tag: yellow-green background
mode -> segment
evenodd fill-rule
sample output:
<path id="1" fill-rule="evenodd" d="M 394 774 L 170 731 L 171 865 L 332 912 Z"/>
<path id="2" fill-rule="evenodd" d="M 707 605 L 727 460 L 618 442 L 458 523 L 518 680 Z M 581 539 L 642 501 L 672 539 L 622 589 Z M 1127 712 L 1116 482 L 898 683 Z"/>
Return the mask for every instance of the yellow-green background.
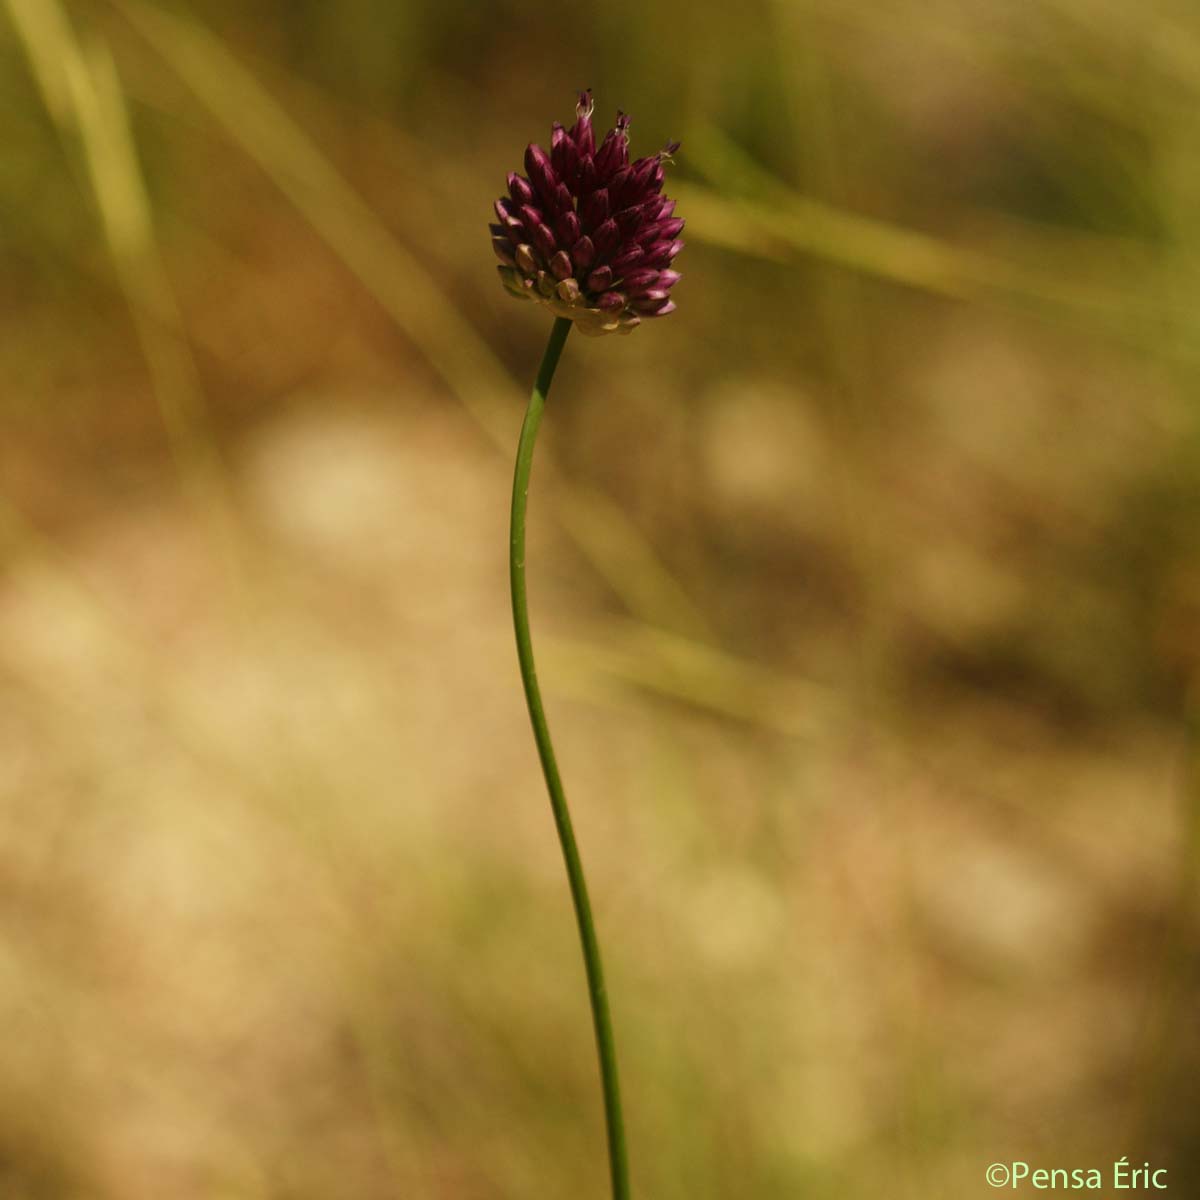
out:
<path id="1" fill-rule="evenodd" d="M 619 106 L 632 113 L 635 154 L 683 140 L 669 188 L 688 222 L 677 313 L 626 338 L 571 339 L 552 396 L 533 483 L 530 564 L 535 639 L 610 970 L 637 1197 L 647 1200 L 954 1198 L 989 1194 L 983 1171 L 996 1159 L 1059 1168 L 1152 1160 L 1181 1197 L 1199 1188 L 1195 747 L 1187 723 L 1200 657 L 1200 23 L 1191 0 L 687 0 L 624 3 L 2 0 L 0 30 L 0 1195 L 6 1200 L 524 1200 L 605 1195 L 602 1127 L 581 962 L 510 646 L 505 552 L 510 455 L 549 319 L 500 290 L 485 225 L 506 173 L 590 85 L 605 128 Z"/>

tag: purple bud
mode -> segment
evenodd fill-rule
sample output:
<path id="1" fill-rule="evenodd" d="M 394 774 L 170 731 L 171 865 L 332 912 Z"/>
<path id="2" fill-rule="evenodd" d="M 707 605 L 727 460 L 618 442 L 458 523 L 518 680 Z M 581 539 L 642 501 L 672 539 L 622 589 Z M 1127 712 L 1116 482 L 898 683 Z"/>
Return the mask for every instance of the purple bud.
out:
<path id="1" fill-rule="evenodd" d="M 568 278 L 559 282 L 556 288 L 557 295 L 560 299 L 569 304 L 575 304 L 580 298 L 581 290 L 577 281 L 573 278 Z"/>
<path id="2" fill-rule="evenodd" d="M 623 288 L 630 293 L 640 293 L 658 282 L 659 271 L 652 268 L 639 268 L 624 274 L 621 278 Z"/>
<path id="3" fill-rule="evenodd" d="M 627 164 L 628 160 L 628 138 L 623 129 L 618 128 L 609 132 L 596 155 L 596 169 L 602 178 L 607 178 Z"/>
<path id="4" fill-rule="evenodd" d="M 516 265 L 526 274 L 532 274 L 537 268 L 537 264 L 532 247 L 525 243 L 517 247 L 515 256 Z"/>
<path id="5" fill-rule="evenodd" d="M 667 269 L 659 272 L 659 276 L 658 283 L 660 287 L 669 289 L 675 285 L 683 276 L 677 271 Z"/>
<path id="6" fill-rule="evenodd" d="M 557 121 L 553 127 L 551 154 L 552 164 L 560 179 L 565 180 L 571 179 L 578 167 L 579 153 L 576 144 Z"/>
<path id="7" fill-rule="evenodd" d="M 529 178 L 537 194 L 544 203 L 552 204 L 557 186 L 559 181 L 549 157 L 543 149 L 535 143 L 531 143 L 527 148 L 524 161 Z"/>
<path id="8" fill-rule="evenodd" d="M 632 172 L 631 168 L 626 166 L 617 171 L 608 181 L 608 189 L 611 203 L 615 207 L 622 204 L 624 193 Z"/>
<path id="9" fill-rule="evenodd" d="M 572 247 L 580 238 L 581 230 L 579 219 L 573 211 L 568 211 L 561 214 L 555 223 L 554 228 L 559 244 Z"/>
<path id="10" fill-rule="evenodd" d="M 612 261 L 613 270 L 620 273 L 627 270 L 643 258 L 644 252 L 640 246 L 632 244 L 622 250 Z"/>
<path id="11" fill-rule="evenodd" d="M 598 298 L 596 306 L 604 311 L 618 311 L 625 307 L 626 301 L 625 296 L 619 292 L 611 291 L 605 293 Z"/>
<path id="12" fill-rule="evenodd" d="M 648 220 L 659 220 L 670 217 L 673 213 L 676 205 L 676 200 L 665 198 L 659 198 L 651 202 L 657 209 L 653 216 L 648 215 Z"/>
<path id="13" fill-rule="evenodd" d="M 673 301 L 669 301 L 654 311 L 641 314 L 648 317 L 660 317 L 665 316 L 676 310 L 677 306 Z"/>
<path id="14" fill-rule="evenodd" d="M 617 167 L 616 158 L 617 152 L 615 144 L 616 136 L 614 132 L 610 130 L 595 155 L 596 171 L 606 178 Z"/>
<path id="15" fill-rule="evenodd" d="M 622 210 L 615 214 L 614 218 L 622 235 L 628 237 L 641 227 L 645 215 L 639 206 L 633 206 Z"/>
<path id="16" fill-rule="evenodd" d="M 531 232 L 540 224 L 544 223 L 545 218 L 541 210 L 531 205 L 523 205 L 519 211 L 519 217 L 524 227 Z"/>
<path id="17" fill-rule="evenodd" d="M 591 156 L 585 156 L 580 159 L 576 184 L 576 194 L 581 197 L 585 197 L 596 189 L 600 181 L 597 172 L 596 166 Z"/>
<path id="18" fill-rule="evenodd" d="M 507 238 L 493 236 L 492 241 L 493 249 L 500 261 L 508 267 L 516 267 L 516 262 L 512 245 Z"/>
<path id="19" fill-rule="evenodd" d="M 644 262 L 646 266 L 667 267 L 674 256 L 673 248 L 675 243 L 664 240 L 649 243 L 645 248 L 644 257 Z"/>
<path id="20" fill-rule="evenodd" d="M 652 222 L 642 227 L 635 236 L 637 241 L 642 244 L 646 244 L 674 239 L 684 226 L 683 219 L 671 217 Z"/>
<path id="21" fill-rule="evenodd" d="M 548 257 L 553 254 L 556 248 L 556 241 L 550 228 L 544 224 L 538 224 L 532 230 L 534 241 L 539 250 Z"/>
<path id="22" fill-rule="evenodd" d="M 670 299 L 668 291 L 661 289 L 655 289 L 644 292 L 633 300 L 633 306 L 637 312 L 650 313 L 659 311 Z"/>
<path id="23" fill-rule="evenodd" d="M 611 253 L 619 243 L 620 237 L 618 228 L 614 220 L 610 218 L 598 226 L 592 233 L 592 238 L 599 256 L 604 257 Z"/>
<path id="24" fill-rule="evenodd" d="M 564 280 L 573 274 L 573 267 L 569 255 L 563 250 L 559 250 L 550 258 L 549 269 L 557 280 Z"/>
<path id="25" fill-rule="evenodd" d="M 589 195 L 581 202 L 580 215 L 583 226 L 589 229 L 593 229 L 607 219 L 609 210 L 609 197 L 606 189 L 600 188 Z"/>
<path id="26" fill-rule="evenodd" d="M 572 248 L 571 252 L 573 260 L 577 268 L 585 271 L 595 259 L 595 248 L 591 238 L 585 235 L 578 240 Z"/>
<path id="27" fill-rule="evenodd" d="M 595 292 L 602 292 L 611 285 L 613 278 L 613 273 L 611 268 L 607 266 L 602 266 L 591 272 L 587 280 L 588 290 Z"/>
<path id="28" fill-rule="evenodd" d="M 659 165 L 657 157 L 648 157 L 637 160 L 632 169 L 629 186 L 631 194 L 639 195 L 645 192 L 653 175 L 655 167 Z"/>
<path id="29" fill-rule="evenodd" d="M 565 184 L 559 183 L 555 189 L 552 208 L 558 213 L 562 213 L 574 210 L 574 200 L 570 191 Z"/>
<path id="30" fill-rule="evenodd" d="M 594 152 L 594 134 L 592 124 L 593 102 L 590 89 L 580 93 L 576 109 L 577 121 L 570 131 L 570 135 L 576 146 L 581 156 L 591 156 Z"/>
<path id="31" fill-rule="evenodd" d="M 534 196 L 533 190 L 528 180 L 516 173 L 510 172 L 507 179 L 510 196 L 517 205 L 529 204 L 533 202 Z"/>

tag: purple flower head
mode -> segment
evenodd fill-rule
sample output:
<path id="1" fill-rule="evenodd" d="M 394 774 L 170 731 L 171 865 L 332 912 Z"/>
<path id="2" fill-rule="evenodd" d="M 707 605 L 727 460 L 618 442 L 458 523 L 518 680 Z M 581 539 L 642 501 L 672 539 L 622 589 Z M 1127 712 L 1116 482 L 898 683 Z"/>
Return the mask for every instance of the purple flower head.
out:
<path id="1" fill-rule="evenodd" d="M 674 215 L 675 202 L 662 195 L 665 163 L 670 163 L 680 144 L 673 141 L 655 155 L 629 161 L 629 117 L 619 112 L 615 126 L 598 140 L 592 126 L 593 103 L 590 90 L 580 93 L 575 122 L 569 129 L 554 123 L 549 152 L 536 144 L 529 144 L 524 156 L 525 175 L 508 174 L 508 194 L 495 202 L 496 223 L 489 226 L 503 284 L 512 295 L 544 304 L 557 316 L 570 318 L 584 334 L 630 333 L 645 317 L 665 316 L 676 309 L 669 293 L 681 275 L 670 267 L 684 244 L 678 238 L 685 222 Z"/>

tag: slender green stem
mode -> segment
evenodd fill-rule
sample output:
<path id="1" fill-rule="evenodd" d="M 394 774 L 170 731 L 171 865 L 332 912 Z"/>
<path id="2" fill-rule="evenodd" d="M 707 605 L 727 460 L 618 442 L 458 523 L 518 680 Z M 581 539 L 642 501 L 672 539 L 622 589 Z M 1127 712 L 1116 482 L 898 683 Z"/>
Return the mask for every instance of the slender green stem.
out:
<path id="1" fill-rule="evenodd" d="M 630 1193 L 616 1054 L 599 948 L 582 865 L 537 682 L 529 624 L 525 572 L 525 517 L 534 448 L 546 398 L 572 322 L 560 317 L 555 322 L 530 399 L 519 440 L 513 486 L 510 538 L 510 577 L 515 634 L 525 696 L 567 872 L 585 964 L 603 1091 L 613 1200 L 628 1200 Z"/>

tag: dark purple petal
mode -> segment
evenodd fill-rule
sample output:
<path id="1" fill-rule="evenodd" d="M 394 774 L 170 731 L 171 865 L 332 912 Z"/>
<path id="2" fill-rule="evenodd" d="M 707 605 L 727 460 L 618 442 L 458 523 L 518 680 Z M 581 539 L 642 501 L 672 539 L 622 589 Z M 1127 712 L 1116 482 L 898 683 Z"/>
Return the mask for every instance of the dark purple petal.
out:
<path id="1" fill-rule="evenodd" d="M 611 268 L 607 266 L 602 266 L 591 272 L 586 282 L 589 290 L 595 292 L 603 292 L 611 285 L 613 278 L 613 273 Z"/>
<path id="2" fill-rule="evenodd" d="M 561 124 L 554 122 L 551 145 L 551 162 L 560 179 L 565 180 L 571 179 L 577 170 L 579 159 L 579 151 L 574 141 L 567 133 Z"/>
<path id="3" fill-rule="evenodd" d="M 532 231 L 535 245 L 548 257 L 556 251 L 556 241 L 550 227 L 544 224 L 537 224 Z"/>
<path id="4" fill-rule="evenodd" d="M 570 131 L 570 135 L 581 156 L 591 156 L 595 150 L 592 122 L 593 103 L 590 89 L 580 92 L 576 109 L 577 121 Z"/>
<path id="5" fill-rule="evenodd" d="M 653 289 L 645 292 L 633 299 L 632 306 L 636 311 L 644 313 L 652 313 L 661 309 L 670 299 L 669 293 L 662 289 Z"/>
<path id="6" fill-rule="evenodd" d="M 631 167 L 623 167 L 614 174 L 609 180 L 607 186 L 611 203 L 614 209 L 623 205 L 623 196 L 632 172 Z"/>
<path id="7" fill-rule="evenodd" d="M 661 317 L 675 311 L 677 307 L 673 301 L 668 301 L 655 311 L 649 312 L 645 312 L 641 315 L 649 317 Z"/>
<path id="8" fill-rule="evenodd" d="M 628 164 L 628 128 L 630 120 L 624 113 L 618 113 L 616 127 L 608 132 L 600 149 L 596 155 L 596 168 L 602 179 L 606 179 Z"/>
<path id="9" fill-rule="evenodd" d="M 636 235 L 636 240 L 642 244 L 675 239 L 684 226 L 684 219 L 672 217 L 653 222 L 642 227 Z"/>
<path id="10" fill-rule="evenodd" d="M 598 298 L 596 306 L 604 311 L 618 311 L 626 306 L 626 297 L 620 292 L 611 291 L 605 293 Z"/>
<path id="11" fill-rule="evenodd" d="M 518 206 L 532 203 L 534 198 L 533 190 L 528 180 L 514 172 L 510 172 L 507 179 L 510 196 Z"/>
<path id="12" fill-rule="evenodd" d="M 657 284 L 660 272 L 652 268 L 638 268 L 621 276 L 621 283 L 625 291 L 632 294 L 640 293 Z"/>
<path id="13" fill-rule="evenodd" d="M 577 176 L 574 184 L 577 196 L 584 197 L 593 192 L 600 182 L 594 161 L 590 156 L 583 156 L 580 160 Z"/>
<path id="14" fill-rule="evenodd" d="M 611 264 L 614 271 L 620 273 L 627 270 L 644 257 L 644 251 L 640 246 L 633 244 L 622 249 L 620 253 L 614 257 Z"/>
<path id="15" fill-rule="evenodd" d="M 622 210 L 613 216 L 623 237 L 629 237 L 641 227 L 644 219 L 644 213 L 640 207 L 634 206 Z"/>
<path id="16" fill-rule="evenodd" d="M 580 216 L 583 227 L 593 229 L 607 219 L 609 212 L 609 197 L 606 189 L 600 188 L 583 199 L 580 205 Z"/>
<path id="17" fill-rule="evenodd" d="M 579 270 L 586 270 L 595 260 L 595 248 L 591 238 L 585 235 L 578 240 L 572 248 L 571 253 L 574 263 Z"/>
<path id="18" fill-rule="evenodd" d="M 504 264 L 509 267 L 516 267 L 516 262 L 512 244 L 506 237 L 492 237 L 492 245 L 497 257 Z"/>
<path id="19" fill-rule="evenodd" d="M 541 210 L 531 205 L 525 205 L 520 208 L 518 215 L 520 220 L 524 226 L 531 233 L 540 224 L 545 223 L 545 218 Z"/>
<path id="20" fill-rule="evenodd" d="M 680 273 L 676 271 L 667 269 L 659 272 L 658 286 L 669 289 L 675 285 L 682 277 Z"/>
<path id="21" fill-rule="evenodd" d="M 645 247 L 644 260 L 646 266 L 668 267 L 671 261 L 682 247 L 682 242 L 672 242 L 661 240 L 649 244 Z"/>
<path id="22" fill-rule="evenodd" d="M 606 179 L 623 165 L 618 161 L 620 152 L 618 145 L 618 135 L 613 131 L 609 131 L 595 157 L 596 170 L 601 177 Z"/>
<path id="23" fill-rule="evenodd" d="M 524 161 L 529 178 L 539 198 L 547 205 L 552 205 L 559 180 L 548 155 L 540 146 L 531 143 L 527 148 Z"/>
<path id="24" fill-rule="evenodd" d="M 580 238 L 581 230 L 579 219 L 573 211 L 567 211 L 559 216 L 555 223 L 554 228 L 559 244 L 572 247 Z"/>
<path id="25" fill-rule="evenodd" d="M 555 189 L 552 208 L 557 213 L 562 213 L 574 210 L 574 199 L 568 187 L 560 182 Z"/>
<path id="26" fill-rule="evenodd" d="M 556 279 L 562 281 L 573 274 L 573 266 L 570 258 L 565 250 L 559 250 L 550 258 L 549 269 Z"/>
<path id="27" fill-rule="evenodd" d="M 592 233 L 592 238 L 599 256 L 604 257 L 611 253 L 619 244 L 620 236 L 618 228 L 614 220 L 610 218 L 598 226 Z"/>
<path id="28" fill-rule="evenodd" d="M 631 193 L 639 196 L 646 191 L 654 174 L 655 168 L 660 166 L 657 157 L 646 157 L 638 160 L 633 166 L 629 185 L 629 189 Z"/>

